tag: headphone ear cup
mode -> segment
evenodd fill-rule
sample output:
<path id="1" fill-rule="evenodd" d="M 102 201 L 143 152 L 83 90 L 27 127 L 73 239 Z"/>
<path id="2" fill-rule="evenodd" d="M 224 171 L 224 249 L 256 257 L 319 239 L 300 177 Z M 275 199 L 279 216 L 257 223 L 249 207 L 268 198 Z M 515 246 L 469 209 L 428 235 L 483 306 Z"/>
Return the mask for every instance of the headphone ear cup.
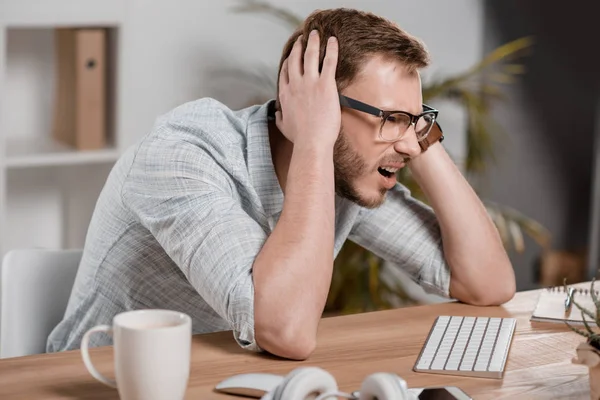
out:
<path id="1" fill-rule="evenodd" d="M 407 400 L 411 399 L 405 380 L 394 374 L 380 372 L 369 375 L 363 382 L 361 386 L 359 400 Z"/>
<path id="2" fill-rule="evenodd" d="M 274 391 L 272 392 L 268 392 L 263 395 L 260 399 L 261 400 L 273 400 L 274 398 Z"/>
<path id="3" fill-rule="evenodd" d="M 273 392 L 272 400 L 303 400 L 308 399 L 310 394 L 315 397 L 326 392 L 336 392 L 338 389 L 336 380 L 330 373 L 318 367 L 301 367 L 295 369 L 287 375 L 282 383 L 281 382 Z"/>

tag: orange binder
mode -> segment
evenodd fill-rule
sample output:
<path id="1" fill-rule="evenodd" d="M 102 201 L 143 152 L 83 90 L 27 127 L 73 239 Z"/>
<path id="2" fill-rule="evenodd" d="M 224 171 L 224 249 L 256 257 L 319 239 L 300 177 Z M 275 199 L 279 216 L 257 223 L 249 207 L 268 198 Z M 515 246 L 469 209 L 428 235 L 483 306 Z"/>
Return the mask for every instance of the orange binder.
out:
<path id="1" fill-rule="evenodd" d="M 92 150 L 104 148 L 106 144 L 107 125 L 106 116 L 106 72 L 106 33 L 105 29 L 71 28 L 58 28 L 55 32 L 56 60 L 56 93 L 54 111 L 53 136 L 56 140 L 80 150 Z"/>

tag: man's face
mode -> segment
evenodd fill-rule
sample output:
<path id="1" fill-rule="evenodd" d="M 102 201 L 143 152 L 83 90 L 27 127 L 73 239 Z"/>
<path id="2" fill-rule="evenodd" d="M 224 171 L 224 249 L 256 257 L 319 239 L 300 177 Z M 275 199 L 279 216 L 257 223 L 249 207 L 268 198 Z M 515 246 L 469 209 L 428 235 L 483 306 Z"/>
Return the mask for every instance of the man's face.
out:
<path id="1" fill-rule="evenodd" d="M 364 207 L 373 208 L 380 206 L 385 200 L 386 192 L 396 184 L 395 170 L 404 167 L 408 159 L 417 156 L 421 151 L 416 138 L 414 127 L 410 127 L 401 139 L 395 142 L 385 142 L 378 136 L 382 118 L 359 111 L 342 107 L 342 127 L 334 149 L 334 160 L 336 193 Z M 416 73 L 408 73 L 400 62 L 386 60 L 380 57 L 372 57 L 365 65 L 352 84 L 345 89 L 342 94 L 384 110 L 406 111 L 416 115 L 422 113 L 422 97 L 420 76 Z"/>

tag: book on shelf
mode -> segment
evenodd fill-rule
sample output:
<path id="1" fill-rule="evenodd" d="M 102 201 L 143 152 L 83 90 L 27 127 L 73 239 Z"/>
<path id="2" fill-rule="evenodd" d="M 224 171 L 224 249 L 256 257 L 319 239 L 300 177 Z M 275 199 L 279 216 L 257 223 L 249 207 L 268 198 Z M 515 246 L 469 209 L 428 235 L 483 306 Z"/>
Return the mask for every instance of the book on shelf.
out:
<path id="1" fill-rule="evenodd" d="M 106 57 L 107 33 L 105 29 L 97 28 L 56 28 L 55 33 L 56 79 L 56 92 L 54 105 L 53 128 L 53 138 L 78 150 L 92 150 L 101 149 L 106 146 L 107 127 L 106 114 L 107 109 L 106 100 L 107 68 Z"/>

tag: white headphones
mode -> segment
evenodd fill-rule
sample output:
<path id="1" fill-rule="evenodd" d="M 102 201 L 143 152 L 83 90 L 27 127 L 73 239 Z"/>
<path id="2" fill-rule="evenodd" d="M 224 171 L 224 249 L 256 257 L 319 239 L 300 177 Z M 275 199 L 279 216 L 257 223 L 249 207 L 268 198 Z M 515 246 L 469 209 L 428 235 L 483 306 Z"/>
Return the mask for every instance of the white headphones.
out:
<path id="1" fill-rule="evenodd" d="M 413 396 L 408 390 L 405 380 L 394 374 L 381 372 L 371 374 L 364 379 L 359 392 L 350 394 L 339 391 L 336 380 L 330 373 L 319 367 L 300 367 L 293 370 L 272 390 L 262 396 L 260 400 L 303 400 L 312 399 L 316 400 L 335 399 L 339 397 L 360 400 L 412 400 Z"/>

